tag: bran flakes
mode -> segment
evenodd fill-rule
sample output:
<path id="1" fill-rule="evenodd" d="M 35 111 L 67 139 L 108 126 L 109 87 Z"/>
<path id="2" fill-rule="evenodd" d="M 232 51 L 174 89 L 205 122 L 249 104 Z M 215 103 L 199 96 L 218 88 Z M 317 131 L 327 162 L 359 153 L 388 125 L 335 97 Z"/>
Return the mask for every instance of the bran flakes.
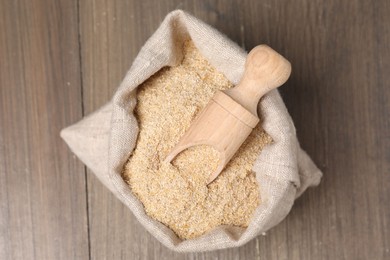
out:
<path id="1" fill-rule="evenodd" d="M 217 90 L 222 90 L 232 87 L 231 83 L 226 79 L 224 75 L 215 70 L 201 55 L 191 41 L 186 41 L 183 47 L 184 58 L 178 66 L 162 69 L 139 87 L 137 95 L 137 105 L 135 109 L 140 129 L 136 146 L 125 167 L 123 177 L 135 195 L 143 204 L 147 214 L 170 228 L 182 239 L 188 239 L 195 238 L 220 225 L 229 225 L 247 227 L 254 212 L 260 202 L 259 187 L 252 169 L 255 160 L 265 145 L 271 143 L 272 139 L 264 132 L 259 124 L 251 134 L 216 180 L 207 186 L 206 181 L 218 164 L 218 152 L 211 147 L 206 145 L 192 147 L 182 152 L 170 163 L 163 163 L 164 159 L 189 127 L 191 123 Z"/>

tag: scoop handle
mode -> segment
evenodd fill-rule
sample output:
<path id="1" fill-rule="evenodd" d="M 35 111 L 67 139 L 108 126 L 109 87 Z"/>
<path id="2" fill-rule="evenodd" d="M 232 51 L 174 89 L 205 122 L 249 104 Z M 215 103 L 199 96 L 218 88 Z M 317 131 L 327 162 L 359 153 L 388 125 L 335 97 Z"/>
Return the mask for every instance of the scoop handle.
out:
<path id="1" fill-rule="evenodd" d="M 261 97 L 269 91 L 278 87 L 285 83 L 289 77 L 291 72 L 291 64 L 282 56 L 267 45 L 259 45 L 250 51 L 247 57 L 244 74 L 239 84 L 235 87 L 226 91 L 226 93 L 248 110 L 253 114 L 257 116 L 257 106 Z"/>

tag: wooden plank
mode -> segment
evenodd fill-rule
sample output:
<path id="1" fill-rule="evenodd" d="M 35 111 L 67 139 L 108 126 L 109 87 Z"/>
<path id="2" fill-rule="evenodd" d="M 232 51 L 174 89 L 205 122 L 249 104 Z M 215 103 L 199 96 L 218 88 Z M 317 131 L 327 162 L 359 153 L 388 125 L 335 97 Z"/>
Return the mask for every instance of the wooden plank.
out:
<path id="1" fill-rule="evenodd" d="M 244 22 L 245 31 L 256 31 L 256 33 L 246 33 L 245 41 L 254 45 L 258 42 L 268 43 L 287 57 L 293 65 L 293 73 L 286 87 L 282 88 L 282 94 L 295 123 L 302 147 L 309 153 L 324 172 L 324 180 L 316 190 L 310 190 L 298 200 L 291 213 L 283 223 L 270 231 L 266 237 L 259 240 L 260 251 L 268 253 L 262 255 L 267 259 L 386 259 L 390 257 L 389 242 L 389 232 L 390 208 L 385 198 L 390 199 L 390 178 L 388 174 L 390 168 L 389 135 L 390 111 L 388 103 L 390 92 L 388 87 L 390 63 L 390 31 L 385 25 L 390 23 L 389 15 L 390 7 L 387 1 L 375 1 L 375 5 L 367 1 L 315 1 L 263 1 L 259 4 L 247 0 L 243 6 L 248 18 Z"/>
<path id="2" fill-rule="evenodd" d="M 195 254 L 177 254 L 169 251 L 148 234 L 129 212 L 92 174 L 88 174 L 90 236 L 92 258 L 137 259 L 382 259 L 389 258 L 389 231 L 390 208 L 385 202 L 390 198 L 389 167 L 389 106 L 386 102 L 390 94 L 386 84 L 390 77 L 385 73 L 390 70 L 389 30 L 386 26 L 390 21 L 386 14 L 390 12 L 388 3 L 383 0 L 370 4 L 365 1 L 270 1 L 167 1 L 120 1 L 90 0 L 80 2 L 80 20 L 84 102 L 86 113 L 92 112 L 109 100 L 144 42 L 155 30 L 168 12 L 177 8 L 189 11 L 227 35 L 241 45 L 249 49 L 260 43 L 267 43 L 288 58 L 294 67 L 292 77 L 282 89 L 282 95 L 295 122 L 301 143 L 324 172 L 325 177 L 319 188 L 310 190 L 299 199 L 287 219 L 270 231 L 240 248 Z"/>
<path id="3" fill-rule="evenodd" d="M 71 153 L 59 136 L 60 129 L 80 119 L 82 115 L 77 16 L 77 1 L 44 1 L 34 0 L 32 1 L 0 1 L 0 184 L 0 259 L 88 259 L 88 242 L 85 179 L 84 167 Z"/>

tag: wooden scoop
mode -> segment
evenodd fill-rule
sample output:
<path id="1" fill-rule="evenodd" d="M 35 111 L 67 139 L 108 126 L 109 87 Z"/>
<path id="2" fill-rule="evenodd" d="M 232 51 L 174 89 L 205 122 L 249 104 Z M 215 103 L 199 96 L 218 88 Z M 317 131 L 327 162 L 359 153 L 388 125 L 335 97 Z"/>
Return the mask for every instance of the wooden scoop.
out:
<path id="1" fill-rule="evenodd" d="M 245 66 L 245 71 L 240 83 L 236 87 L 223 91 L 218 91 L 205 108 L 201 111 L 199 116 L 193 122 L 188 130 L 169 154 L 164 162 L 171 162 L 175 156 L 189 147 L 203 144 L 213 146 L 220 154 L 220 158 L 218 166 L 214 173 L 209 177 L 208 184 L 212 182 L 220 173 L 252 131 L 259 121 L 257 114 L 257 106 L 261 97 L 269 91 L 278 87 L 287 81 L 291 72 L 291 65 L 286 59 L 269 47 L 265 45 L 259 45 L 252 50 L 248 55 Z"/>

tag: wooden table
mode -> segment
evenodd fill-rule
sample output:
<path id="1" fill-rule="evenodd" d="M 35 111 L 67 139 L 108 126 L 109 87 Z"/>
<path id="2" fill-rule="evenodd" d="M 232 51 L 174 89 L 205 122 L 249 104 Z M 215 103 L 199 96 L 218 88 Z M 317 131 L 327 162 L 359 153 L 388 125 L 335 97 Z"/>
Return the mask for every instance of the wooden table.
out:
<path id="1" fill-rule="evenodd" d="M 63 0 L 59 1 L 39 0 L 20 1 L 0 0 L 0 259 L 270 259 L 390 259 L 390 4 L 388 0 L 366 1 L 308 0 L 286 1 L 277 0 L 247 1 L 188 1 Z M 117 87 L 142 45 L 155 30 L 168 12 L 178 8 L 186 10 L 215 27 L 248 50 L 259 43 L 266 43 L 287 57 L 293 65 L 292 77 L 280 91 L 295 122 L 301 144 L 325 174 L 319 188 L 309 190 L 298 200 L 289 216 L 279 225 L 241 248 L 194 254 L 179 254 L 168 250 L 143 229 L 133 216 L 94 176 L 69 150 L 59 136 L 60 129 L 79 120 L 108 101 Z"/>

